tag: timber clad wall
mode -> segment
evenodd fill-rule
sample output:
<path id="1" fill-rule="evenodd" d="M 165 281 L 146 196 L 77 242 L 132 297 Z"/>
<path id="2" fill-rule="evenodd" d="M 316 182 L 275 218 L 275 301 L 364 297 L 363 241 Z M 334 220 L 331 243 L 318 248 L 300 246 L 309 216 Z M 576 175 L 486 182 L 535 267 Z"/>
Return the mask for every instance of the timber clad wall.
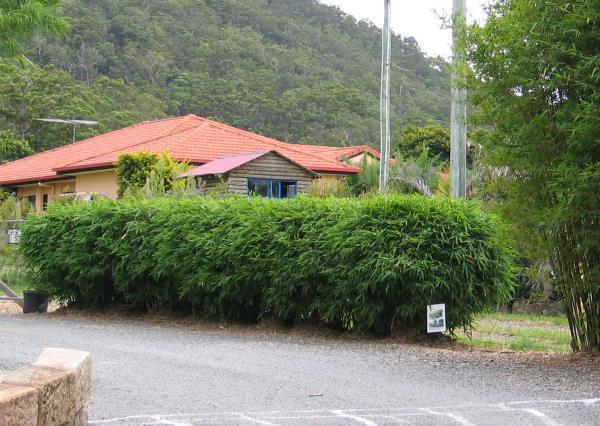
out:
<path id="1" fill-rule="evenodd" d="M 311 184 L 314 176 L 308 171 L 285 159 L 273 153 L 269 153 L 237 168 L 233 170 L 229 173 L 228 186 L 230 192 L 246 195 L 248 194 L 248 185 L 247 178 L 253 178 L 278 179 L 297 181 L 297 192 L 306 192 Z"/>

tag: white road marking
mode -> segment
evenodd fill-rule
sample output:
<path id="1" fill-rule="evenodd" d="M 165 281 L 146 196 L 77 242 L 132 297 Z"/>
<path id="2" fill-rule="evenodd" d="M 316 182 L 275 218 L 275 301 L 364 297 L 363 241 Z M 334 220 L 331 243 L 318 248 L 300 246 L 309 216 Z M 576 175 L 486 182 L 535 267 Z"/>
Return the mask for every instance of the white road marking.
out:
<path id="1" fill-rule="evenodd" d="M 345 411 L 339 410 L 332 410 L 331 412 L 336 416 L 342 418 L 347 418 L 368 426 L 378 426 L 377 423 L 363 417 L 356 416 L 343 412 Z"/>
<path id="2" fill-rule="evenodd" d="M 582 403 L 585 405 L 592 405 L 600 403 L 600 398 L 595 398 L 591 399 L 585 399 L 563 400 L 558 399 L 550 400 L 538 400 L 518 401 L 506 403 L 506 405 L 512 405 L 533 404 L 546 404 L 550 403 L 565 404 L 575 404 Z"/>
<path id="3" fill-rule="evenodd" d="M 276 426 L 276 424 L 274 423 L 269 422 L 265 420 L 262 420 L 248 416 L 242 413 L 234 413 L 237 414 L 241 419 L 249 421 L 256 424 L 267 425 L 272 426 Z"/>
<path id="4" fill-rule="evenodd" d="M 430 414 L 449 418 L 453 420 L 457 423 L 462 425 L 463 426 L 474 426 L 474 424 L 470 422 L 466 419 L 463 417 L 455 413 L 449 412 L 443 412 L 437 411 L 430 409 L 421 409 L 424 411 Z"/>
<path id="5" fill-rule="evenodd" d="M 559 424 L 541 411 L 549 405 L 559 407 L 564 404 L 569 405 L 577 405 L 593 410 L 600 407 L 600 397 L 591 399 L 514 401 L 505 403 L 487 404 L 461 404 L 449 406 L 429 407 L 404 407 L 373 409 L 360 409 L 356 408 L 338 409 L 286 410 L 248 412 L 221 412 L 186 414 L 146 415 L 137 415 L 112 419 L 89 421 L 90 425 L 122 426 L 129 425 L 167 425 L 178 426 L 204 424 L 216 424 L 220 422 L 235 421 L 273 426 L 279 421 L 294 420 L 306 422 L 337 418 L 342 418 L 369 426 L 377 426 L 377 420 L 393 419 L 397 422 L 403 422 L 402 418 L 407 418 L 431 415 L 442 416 L 453 421 L 462 426 L 473 426 L 468 417 L 469 412 L 476 410 L 486 413 L 505 413 L 518 411 L 530 413 L 547 426 L 555 426 Z"/>
<path id="6" fill-rule="evenodd" d="M 553 420 L 543 413 L 539 411 L 532 408 L 526 408 L 521 410 L 532 414 L 538 418 L 547 426 L 560 426 L 560 423 L 558 423 Z"/>

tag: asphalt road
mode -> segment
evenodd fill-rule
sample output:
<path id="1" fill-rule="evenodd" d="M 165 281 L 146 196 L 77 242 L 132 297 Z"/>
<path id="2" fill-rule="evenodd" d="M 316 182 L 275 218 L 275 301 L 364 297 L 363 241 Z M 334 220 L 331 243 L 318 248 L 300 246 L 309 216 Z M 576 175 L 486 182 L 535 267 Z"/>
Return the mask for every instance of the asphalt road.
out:
<path id="1" fill-rule="evenodd" d="M 510 353 L 475 353 L 423 347 L 395 342 L 345 338 L 329 338 L 296 332 L 278 332 L 253 328 L 222 329 L 217 326 L 197 326 L 151 323 L 133 320 L 92 318 L 51 314 L 46 316 L 0 315 L 0 370 L 14 369 L 36 359 L 43 347 L 66 347 L 92 352 L 94 381 L 91 424 L 104 425 L 280 424 L 375 425 L 394 424 L 523 425 L 600 425 L 600 369 L 562 359 L 523 356 Z"/>

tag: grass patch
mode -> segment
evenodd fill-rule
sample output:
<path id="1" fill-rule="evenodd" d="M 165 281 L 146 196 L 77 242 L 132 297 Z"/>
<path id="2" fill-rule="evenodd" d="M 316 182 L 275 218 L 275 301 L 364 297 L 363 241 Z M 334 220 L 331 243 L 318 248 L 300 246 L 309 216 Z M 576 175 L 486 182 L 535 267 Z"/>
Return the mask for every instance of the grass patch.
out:
<path id="1" fill-rule="evenodd" d="M 552 316 L 548 316 L 526 313 L 516 313 L 494 312 L 487 312 L 489 313 L 482 314 L 480 318 L 486 320 L 507 321 L 530 322 L 542 324 L 547 324 L 559 326 L 568 326 L 568 321 L 565 315 Z"/>
<path id="2" fill-rule="evenodd" d="M 26 289 L 28 285 L 26 280 L 27 272 L 24 261 L 20 255 L 17 248 L 14 246 L 0 243 L 0 279 L 10 287 L 16 294 L 22 294 L 22 291 Z M 0 295 L 4 294 L 0 289 Z"/>
<path id="3" fill-rule="evenodd" d="M 534 352 L 546 352 L 565 353 L 571 351 L 570 344 L 571 339 L 566 316 L 551 317 L 532 314 L 518 314 L 498 313 L 494 312 L 482 315 L 476 322 L 471 337 L 464 333 L 457 333 L 457 340 L 465 345 L 489 349 L 495 349 Z"/>

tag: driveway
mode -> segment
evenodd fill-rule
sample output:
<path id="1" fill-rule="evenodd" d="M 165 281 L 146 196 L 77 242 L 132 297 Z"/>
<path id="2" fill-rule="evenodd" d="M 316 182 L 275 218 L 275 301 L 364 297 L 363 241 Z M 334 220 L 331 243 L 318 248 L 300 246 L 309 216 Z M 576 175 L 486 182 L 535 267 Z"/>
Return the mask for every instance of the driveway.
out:
<path id="1" fill-rule="evenodd" d="M 14 369 L 36 359 L 43 347 L 61 347 L 81 349 L 92 353 L 94 379 L 91 424 L 101 425 L 282 424 L 355 424 L 359 425 L 412 424 L 502 425 L 507 424 L 556 425 L 600 425 L 600 367 L 596 358 L 459 351 L 406 344 L 390 339 L 381 341 L 340 336 L 312 335 L 310 331 L 283 331 L 273 327 L 260 328 L 255 326 L 227 328 L 218 325 L 153 321 L 107 316 L 0 314 L 0 370 Z"/>

